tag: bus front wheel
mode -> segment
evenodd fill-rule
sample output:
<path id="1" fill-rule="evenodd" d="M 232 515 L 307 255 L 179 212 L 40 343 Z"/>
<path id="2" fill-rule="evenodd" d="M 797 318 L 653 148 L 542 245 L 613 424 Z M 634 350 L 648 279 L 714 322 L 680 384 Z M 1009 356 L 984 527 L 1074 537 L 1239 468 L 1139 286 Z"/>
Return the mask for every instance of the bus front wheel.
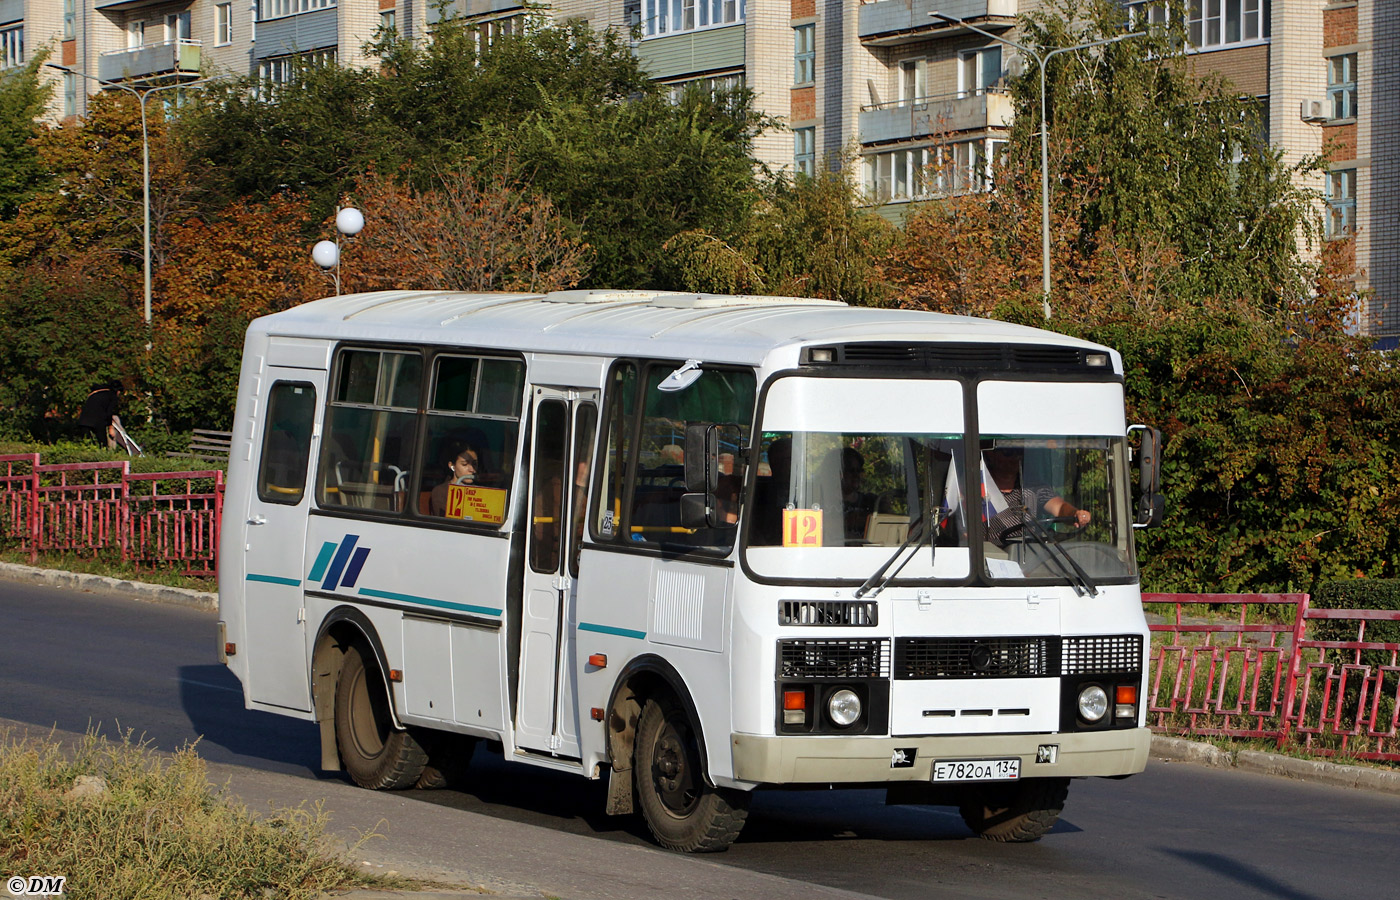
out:
<path id="1" fill-rule="evenodd" d="M 345 655 L 337 683 L 335 702 L 335 729 L 340 757 L 344 768 L 356 784 L 369 789 L 403 789 L 415 786 L 427 763 L 427 754 L 410 733 L 394 728 L 384 680 L 371 653 L 361 645 L 352 645 Z"/>
<path id="2" fill-rule="evenodd" d="M 969 789 L 960 806 L 961 817 L 970 829 L 984 839 L 1000 842 L 1032 842 L 1038 840 L 1054 826 L 1067 798 L 1069 778 L 1041 778 L 1012 783 L 989 784 Z"/>
<path id="3" fill-rule="evenodd" d="M 683 708 L 671 697 L 663 696 L 647 701 L 638 723 L 635 767 L 638 801 L 649 829 L 659 844 L 669 849 L 684 852 L 709 852 L 725 850 L 737 837 L 747 816 L 749 793 L 712 787 L 706 783 L 700 760 L 699 736 Z"/>

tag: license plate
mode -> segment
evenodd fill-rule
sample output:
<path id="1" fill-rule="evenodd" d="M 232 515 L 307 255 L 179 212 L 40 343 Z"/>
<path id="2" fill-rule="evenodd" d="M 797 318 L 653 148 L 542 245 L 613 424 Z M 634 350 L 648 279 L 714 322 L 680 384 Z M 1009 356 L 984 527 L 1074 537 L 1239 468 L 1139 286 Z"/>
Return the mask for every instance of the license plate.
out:
<path id="1" fill-rule="evenodd" d="M 1020 758 L 1002 759 L 936 761 L 933 766 L 932 781 L 937 782 L 1000 781 L 1018 779 L 1020 772 Z"/>

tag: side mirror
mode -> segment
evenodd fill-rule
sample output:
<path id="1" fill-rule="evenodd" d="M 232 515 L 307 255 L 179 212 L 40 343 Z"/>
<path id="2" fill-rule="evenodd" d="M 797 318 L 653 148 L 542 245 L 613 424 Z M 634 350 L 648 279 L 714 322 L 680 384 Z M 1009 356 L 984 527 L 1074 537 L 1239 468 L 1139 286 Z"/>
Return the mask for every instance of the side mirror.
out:
<path id="1" fill-rule="evenodd" d="M 686 426 L 684 454 L 685 483 L 686 491 L 713 494 L 718 483 L 718 426 L 711 424 L 692 424 Z"/>
<path id="2" fill-rule="evenodd" d="M 1161 482 L 1160 463 L 1162 447 L 1162 438 L 1160 430 L 1148 426 L 1134 425 L 1128 429 L 1129 434 L 1137 429 L 1143 432 L 1138 454 L 1138 479 L 1139 495 L 1137 504 L 1135 528 L 1157 527 L 1161 524 L 1165 515 L 1165 499 L 1161 492 Z"/>

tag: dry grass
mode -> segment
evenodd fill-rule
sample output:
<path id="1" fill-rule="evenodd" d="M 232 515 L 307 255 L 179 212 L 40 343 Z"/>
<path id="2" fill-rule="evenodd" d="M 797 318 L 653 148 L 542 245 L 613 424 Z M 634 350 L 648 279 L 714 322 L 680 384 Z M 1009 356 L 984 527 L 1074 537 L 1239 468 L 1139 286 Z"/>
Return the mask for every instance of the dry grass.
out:
<path id="1" fill-rule="evenodd" d="M 23 739 L 0 731 L 0 875 L 66 875 L 65 896 L 74 900 L 241 900 L 316 898 L 326 892 L 385 882 L 371 879 L 325 849 L 326 814 L 319 808 L 284 809 L 256 818 L 209 783 L 205 763 L 191 746 L 167 757 L 150 751 L 127 735 L 117 742 L 90 733 L 70 747 L 53 740 Z M 93 784 L 100 778 L 101 790 L 84 797 L 80 786 Z"/>

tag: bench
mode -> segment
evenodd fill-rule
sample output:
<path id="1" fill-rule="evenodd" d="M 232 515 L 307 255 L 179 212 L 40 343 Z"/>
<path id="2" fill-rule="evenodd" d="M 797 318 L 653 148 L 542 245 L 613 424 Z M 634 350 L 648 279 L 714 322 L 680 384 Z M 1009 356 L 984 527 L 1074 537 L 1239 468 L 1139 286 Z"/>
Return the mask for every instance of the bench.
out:
<path id="1" fill-rule="evenodd" d="M 207 461 L 222 462 L 227 461 L 231 450 L 232 433 L 227 431 L 219 431 L 194 428 L 187 451 L 167 453 L 169 457 L 197 459 Z"/>

